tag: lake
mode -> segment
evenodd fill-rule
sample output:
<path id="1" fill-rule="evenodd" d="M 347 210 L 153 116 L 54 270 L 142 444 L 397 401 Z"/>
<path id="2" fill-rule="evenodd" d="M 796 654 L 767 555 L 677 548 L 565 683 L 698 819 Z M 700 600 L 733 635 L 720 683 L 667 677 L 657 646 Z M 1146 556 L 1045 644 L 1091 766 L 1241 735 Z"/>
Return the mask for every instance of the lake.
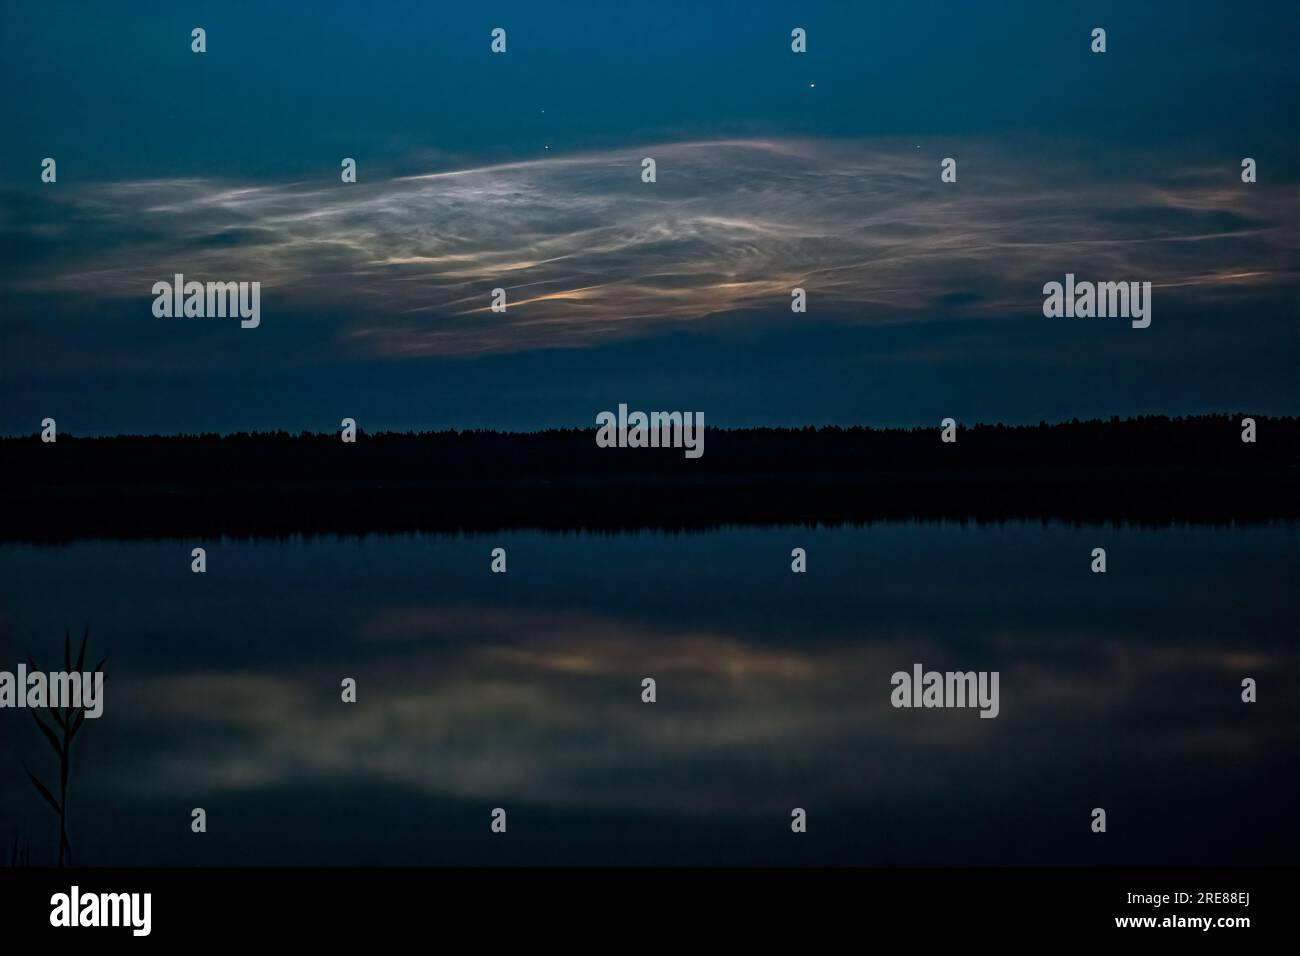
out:
<path id="1" fill-rule="evenodd" d="M 730 528 L 696 533 L 544 533 L 119 541 L 0 545 L 0 670 L 31 656 L 47 671 L 60 667 L 63 631 L 90 628 L 90 660 L 109 655 L 103 718 L 87 722 L 75 742 L 68 814 L 76 863 L 93 865 L 320 864 L 1219 864 L 1292 862 L 1300 848 L 1300 670 L 1297 651 L 1297 525 L 1135 527 L 1049 523 L 897 522 L 835 527 Z M 27 713 L 0 710 L 0 839 L 6 853 L 16 831 L 31 845 L 33 864 L 54 862 L 58 822 L 23 775 L 20 760 L 51 782 L 58 764 Z M 992 720 L 971 709 L 895 709 L 890 702 L 892 673 L 924 668 L 1000 672 L 1000 711 Z M 190 573 L 191 547 L 207 548 L 207 573 Z M 792 574 L 790 550 L 806 548 L 808 573 Z M 489 572 L 494 547 L 507 549 L 507 573 Z M 207 833 L 191 833 L 191 809 L 206 809 Z M 1107 549 L 1107 573 L 1090 572 L 1094 547 Z M 507 810 L 507 833 L 490 832 L 492 809 Z M 807 833 L 791 833 L 792 809 L 807 811 Z M 1244 677 L 1258 681 L 1258 702 L 1241 701 Z M 1107 810 L 1107 832 L 1090 831 L 1095 807 Z M 357 703 L 340 700 L 343 679 L 356 680 Z M 641 702 L 644 677 L 656 679 L 656 702 Z"/>

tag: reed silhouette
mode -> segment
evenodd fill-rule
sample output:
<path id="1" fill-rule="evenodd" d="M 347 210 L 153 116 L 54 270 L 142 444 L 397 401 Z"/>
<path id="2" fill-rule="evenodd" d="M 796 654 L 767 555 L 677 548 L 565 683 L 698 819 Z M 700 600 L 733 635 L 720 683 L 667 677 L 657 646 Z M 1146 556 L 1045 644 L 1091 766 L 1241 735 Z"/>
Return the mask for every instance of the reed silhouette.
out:
<path id="1" fill-rule="evenodd" d="M 15 831 L 9 856 L 9 866 L 13 868 L 22 867 L 30 867 L 30 847 L 21 838 L 21 832 Z"/>
<path id="2" fill-rule="evenodd" d="M 68 832 L 68 802 L 71 766 L 72 743 L 85 722 L 85 707 L 49 707 L 55 725 L 60 729 L 58 733 L 41 719 L 37 710 L 29 707 L 28 712 L 59 759 L 59 777 L 58 798 L 24 763 L 24 770 L 37 791 L 58 817 L 59 829 L 58 863 L 59 867 L 72 863 L 72 848 Z M 89 631 L 87 627 L 83 635 L 74 669 L 69 635 L 65 630 L 65 673 L 79 673 L 83 671 Z M 30 656 L 26 662 L 33 673 L 43 671 Z M 90 672 L 101 671 L 108 658 L 104 658 Z"/>

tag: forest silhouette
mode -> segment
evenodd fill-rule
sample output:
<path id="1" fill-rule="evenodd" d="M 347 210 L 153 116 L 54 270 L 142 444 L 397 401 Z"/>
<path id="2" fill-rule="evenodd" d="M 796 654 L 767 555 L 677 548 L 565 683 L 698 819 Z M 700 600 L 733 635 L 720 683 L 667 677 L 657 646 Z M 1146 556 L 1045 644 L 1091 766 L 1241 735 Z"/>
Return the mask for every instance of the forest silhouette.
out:
<path id="1" fill-rule="evenodd" d="M 35 435 L 0 439 L 6 502 L 0 538 L 59 541 L 79 537 L 163 537 L 226 534 L 235 536 L 536 528 L 561 530 L 654 528 L 682 530 L 733 524 L 836 524 L 902 518 L 996 521 L 1025 518 L 1165 524 L 1177 522 L 1250 522 L 1297 517 L 1295 482 L 1300 453 L 1300 418 L 1255 416 L 1257 441 L 1243 442 L 1241 414 L 1174 418 L 1156 416 L 1021 426 L 979 425 L 959 429 L 956 443 L 941 442 L 939 427 L 892 429 L 840 427 L 708 429 L 703 458 L 687 460 L 679 448 L 597 448 L 594 428 L 537 431 L 358 432 L 356 443 L 344 443 L 338 433 L 248 433 L 83 438 L 61 433 L 53 444 Z"/>

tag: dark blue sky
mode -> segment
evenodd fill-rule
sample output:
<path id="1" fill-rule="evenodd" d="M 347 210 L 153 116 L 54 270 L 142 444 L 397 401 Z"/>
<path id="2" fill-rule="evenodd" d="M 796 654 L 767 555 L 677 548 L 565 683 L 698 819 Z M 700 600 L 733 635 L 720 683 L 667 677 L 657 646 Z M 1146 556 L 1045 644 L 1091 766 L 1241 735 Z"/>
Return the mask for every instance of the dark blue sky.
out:
<path id="1" fill-rule="evenodd" d="M 582 425 L 616 403 L 702 410 L 711 424 L 930 423 L 941 417 L 1015 421 L 1154 412 L 1297 411 L 1297 11 L 1294 3 L 720 3 L 554 4 L 132 4 L 128 7 L 10 3 L 0 46 L 6 148 L 0 155 L 0 432 L 33 432 L 48 414 L 70 433 L 286 427 L 331 430 L 347 414 L 371 428 Z M 1152 328 L 1134 331 L 1123 321 L 1043 319 L 1040 287 L 1068 271 L 1097 280 L 1148 280 L 1156 286 Z M 250 331 L 220 319 L 155 319 L 150 286 L 179 270 L 191 278 L 262 282 L 262 326 Z M 789 313 L 789 288 L 808 288 L 809 314 Z M 485 311 L 492 287 L 509 290 L 506 316 Z M 959 182 L 939 184 L 939 159 L 958 158 Z M 339 183 L 341 157 L 358 159 L 359 183 Z M 1259 161 L 1259 183 L 1240 183 L 1241 157 Z M 790 29 L 808 30 L 808 54 L 790 53 Z M 39 183 L 43 157 L 58 159 L 58 183 Z M 508 30 L 508 53 L 491 55 L 489 31 Z M 658 183 L 639 182 L 643 156 L 657 158 Z M 1092 27 L 1108 29 L 1108 52 L 1089 52 Z M 208 53 L 190 53 L 189 31 L 206 28 Z"/>

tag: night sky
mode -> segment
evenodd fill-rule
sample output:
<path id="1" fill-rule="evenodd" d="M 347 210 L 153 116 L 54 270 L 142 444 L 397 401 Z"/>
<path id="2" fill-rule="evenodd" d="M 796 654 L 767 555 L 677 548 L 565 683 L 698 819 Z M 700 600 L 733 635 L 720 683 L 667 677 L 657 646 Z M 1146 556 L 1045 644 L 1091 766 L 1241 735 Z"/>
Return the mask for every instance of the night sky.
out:
<path id="1" fill-rule="evenodd" d="M 709 426 L 1033 421 L 1116 415 L 1299 411 L 1297 62 L 1300 34 L 1295 3 L 628 3 L 354 4 L 7 3 L 0 45 L 4 146 L 0 155 L 0 434 L 35 433 L 47 415 L 67 434 L 334 428 L 348 415 L 368 429 L 583 426 L 618 405 L 702 411 Z M 1153 325 L 1140 331 L 1123 319 L 1044 319 L 1041 286 L 1070 272 L 1095 281 L 1151 281 Z M 262 282 L 260 328 L 218 318 L 154 318 L 150 287 L 180 271 L 189 279 Z M 792 287 L 808 289 L 808 314 L 790 312 Z M 341 158 L 357 159 L 358 183 L 340 183 Z M 957 158 L 958 182 L 940 183 L 941 158 Z M 494 286 L 508 290 L 508 313 L 487 309 Z M 40 182 L 41 159 L 57 159 L 58 183 Z M 1241 183 L 1241 158 L 1257 160 L 1259 182 Z M 792 28 L 807 29 L 808 53 L 790 52 Z M 190 52 L 191 28 L 206 29 L 208 53 Z M 490 53 L 492 28 L 507 29 L 507 53 Z M 641 158 L 656 158 L 657 183 L 641 182 Z M 1090 52 L 1090 32 L 1107 29 L 1107 53 Z"/>

